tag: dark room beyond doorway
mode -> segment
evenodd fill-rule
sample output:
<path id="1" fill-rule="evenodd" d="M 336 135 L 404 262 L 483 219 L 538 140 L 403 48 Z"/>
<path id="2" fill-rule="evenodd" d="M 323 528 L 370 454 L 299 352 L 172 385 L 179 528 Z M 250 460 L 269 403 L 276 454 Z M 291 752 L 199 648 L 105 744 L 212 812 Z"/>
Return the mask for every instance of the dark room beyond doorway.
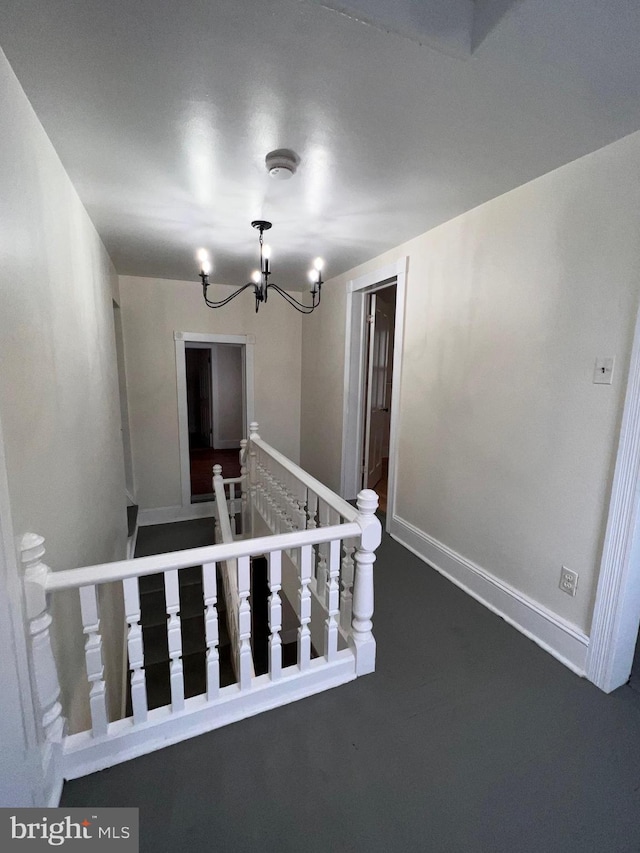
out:
<path id="1" fill-rule="evenodd" d="M 245 392 L 244 349 L 243 345 L 216 343 L 209 344 L 196 343 L 185 346 L 185 356 L 191 488 L 191 501 L 198 502 L 213 499 L 212 469 L 215 464 L 221 464 L 224 477 L 237 477 L 240 473 L 239 452 L 241 440 L 246 433 Z"/>

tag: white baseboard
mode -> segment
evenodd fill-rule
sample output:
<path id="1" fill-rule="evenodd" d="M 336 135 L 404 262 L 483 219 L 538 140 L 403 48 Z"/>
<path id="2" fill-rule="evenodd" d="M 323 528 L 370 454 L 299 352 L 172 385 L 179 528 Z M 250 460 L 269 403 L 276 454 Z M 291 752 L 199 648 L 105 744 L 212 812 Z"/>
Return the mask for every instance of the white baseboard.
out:
<path id="1" fill-rule="evenodd" d="M 556 658 L 575 673 L 584 678 L 589 638 L 582 631 L 471 561 L 463 557 L 395 514 L 388 530 L 390 535 L 409 550 Z"/>
<path id="2" fill-rule="evenodd" d="M 88 731 L 68 737 L 65 742 L 64 765 L 64 779 L 75 779 L 204 733 L 346 683 L 356 678 L 356 663 L 353 652 L 349 649 L 338 653 L 336 660 L 328 664 L 323 657 L 312 660 L 307 670 L 301 673 L 297 665 L 285 668 L 279 681 L 271 681 L 269 674 L 254 678 L 250 691 L 241 692 L 237 684 L 220 689 L 219 698 L 210 702 L 202 695 L 187 699 L 183 711 L 173 713 L 170 706 L 151 710 L 145 723 L 133 725 L 133 717 L 111 723 L 107 735 L 95 737 Z"/>
<path id="3" fill-rule="evenodd" d="M 175 506 L 144 509 L 140 509 L 138 516 L 138 526 L 145 526 L 211 517 L 214 515 L 214 511 L 215 502 L 211 501 L 196 503 L 185 507 L 181 506 Z"/>
<path id="4" fill-rule="evenodd" d="M 51 788 L 45 806 L 47 808 L 57 808 L 59 807 L 63 789 L 64 780 L 61 776 Z"/>
<path id="5" fill-rule="evenodd" d="M 63 762 L 63 750 L 62 743 L 57 742 L 53 744 L 45 744 L 41 747 L 42 753 L 43 785 L 43 803 L 46 808 L 58 808 L 61 799 L 64 782 L 62 760 Z"/>

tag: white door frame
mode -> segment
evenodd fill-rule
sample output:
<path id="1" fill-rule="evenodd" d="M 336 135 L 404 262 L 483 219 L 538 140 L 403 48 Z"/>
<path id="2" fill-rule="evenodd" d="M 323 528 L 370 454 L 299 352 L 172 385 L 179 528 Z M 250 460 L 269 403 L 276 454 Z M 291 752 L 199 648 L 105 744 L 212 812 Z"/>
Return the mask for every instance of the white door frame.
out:
<path id="1" fill-rule="evenodd" d="M 254 355 L 255 335 L 231 335 L 184 332 L 174 332 L 176 360 L 176 375 L 178 406 L 178 417 L 182 506 L 184 510 L 192 508 L 191 497 L 187 397 L 186 378 L 185 343 L 202 343 L 206 344 L 223 343 L 238 344 L 244 346 L 245 360 L 245 377 L 244 382 L 246 419 L 250 424 L 254 419 Z"/>
<path id="2" fill-rule="evenodd" d="M 386 524 L 388 530 L 393 517 L 396 495 L 396 469 L 402 356 L 408 256 L 348 282 L 347 291 L 342 449 L 341 494 L 347 500 L 353 500 L 362 486 L 362 448 L 364 419 L 365 367 L 365 318 L 367 293 L 396 284 L 396 297 L 392 388 L 390 422 L 390 452 Z"/>
<path id="3" fill-rule="evenodd" d="M 603 551 L 586 663 L 586 677 L 604 691 L 608 693 L 625 684 L 630 675 L 640 620 L 640 311 L 637 316 L 618 448 Z"/>
<path id="4" fill-rule="evenodd" d="M 363 346 L 363 352 L 366 351 L 363 396 L 363 432 L 362 451 L 363 471 L 362 475 L 363 487 L 369 488 L 369 464 L 370 460 L 372 407 L 371 401 L 373 378 L 375 335 L 375 315 L 377 299 L 374 293 L 366 292 L 370 299 L 365 301 L 366 305 L 365 310 L 369 312 L 367 319 L 368 327 Z"/>

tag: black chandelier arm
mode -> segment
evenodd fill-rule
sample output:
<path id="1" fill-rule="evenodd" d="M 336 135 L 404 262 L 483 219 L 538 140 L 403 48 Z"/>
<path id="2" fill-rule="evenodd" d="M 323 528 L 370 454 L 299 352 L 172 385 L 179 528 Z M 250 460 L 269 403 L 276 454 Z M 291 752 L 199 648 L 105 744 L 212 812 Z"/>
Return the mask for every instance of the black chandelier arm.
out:
<path id="1" fill-rule="evenodd" d="M 313 305 L 306 305 L 298 301 L 287 292 L 278 286 L 270 282 L 267 287 L 276 291 L 280 295 L 293 307 L 301 313 L 306 314 L 310 314 L 320 303 L 321 287 L 318 287 L 318 297 L 317 302 L 314 295 L 313 297 Z"/>
<path id="2" fill-rule="evenodd" d="M 203 282 L 203 295 L 206 305 L 211 308 L 217 308 L 222 307 L 229 303 L 233 299 L 248 288 L 253 287 L 255 288 L 255 284 L 251 282 L 239 288 L 226 298 L 218 301 L 212 300 L 207 297 L 206 290 L 209 285 L 209 282 Z"/>

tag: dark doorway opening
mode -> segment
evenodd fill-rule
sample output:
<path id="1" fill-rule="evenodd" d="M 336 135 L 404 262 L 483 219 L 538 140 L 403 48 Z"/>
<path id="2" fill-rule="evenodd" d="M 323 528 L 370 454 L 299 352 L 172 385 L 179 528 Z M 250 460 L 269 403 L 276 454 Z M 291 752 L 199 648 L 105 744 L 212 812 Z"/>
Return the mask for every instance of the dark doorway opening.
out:
<path id="1" fill-rule="evenodd" d="M 245 391 L 245 362 L 244 345 L 216 343 L 209 344 L 195 343 L 185 347 L 185 358 L 191 489 L 191 503 L 213 500 L 212 471 L 214 464 L 221 464 L 224 478 L 240 476 L 239 448 L 242 437 L 246 434 Z"/>

